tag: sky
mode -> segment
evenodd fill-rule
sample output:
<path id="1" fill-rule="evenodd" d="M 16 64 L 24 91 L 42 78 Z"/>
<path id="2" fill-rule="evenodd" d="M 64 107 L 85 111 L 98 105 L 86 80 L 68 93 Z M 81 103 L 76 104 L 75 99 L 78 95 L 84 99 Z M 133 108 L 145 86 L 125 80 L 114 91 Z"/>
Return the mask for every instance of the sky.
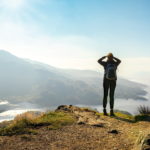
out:
<path id="1" fill-rule="evenodd" d="M 53 66 L 61 68 L 86 69 L 97 70 L 103 71 L 101 66 L 97 62 L 98 59 L 110 52 L 122 60 L 122 62 L 118 70 L 119 75 L 133 80 L 146 83 L 149 81 L 150 71 L 150 16 L 150 0 L 73 0 L 0 0 L 0 49 L 8 51 L 19 57 L 26 58 L 46 63 Z"/>

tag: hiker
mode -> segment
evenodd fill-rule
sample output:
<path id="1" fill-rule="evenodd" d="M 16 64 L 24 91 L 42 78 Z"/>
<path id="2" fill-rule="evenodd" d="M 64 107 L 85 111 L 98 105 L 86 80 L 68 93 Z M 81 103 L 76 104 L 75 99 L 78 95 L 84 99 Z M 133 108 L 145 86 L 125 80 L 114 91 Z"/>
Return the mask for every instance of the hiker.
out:
<path id="1" fill-rule="evenodd" d="M 104 67 L 105 73 L 104 71 L 103 85 L 103 89 L 104 93 L 103 98 L 103 111 L 104 115 L 108 115 L 106 110 L 107 102 L 108 92 L 109 90 L 110 104 L 110 116 L 115 116 L 114 113 L 113 109 L 114 107 L 114 94 L 116 85 L 117 77 L 116 71 L 118 66 L 121 62 L 121 60 L 115 57 L 114 57 L 112 53 L 110 53 L 106 56 L 104 56 L 98 60 L 98 63 L 102 65 Z M 106 57 L 107 59 L 107 61 L 103 61 Z"/>

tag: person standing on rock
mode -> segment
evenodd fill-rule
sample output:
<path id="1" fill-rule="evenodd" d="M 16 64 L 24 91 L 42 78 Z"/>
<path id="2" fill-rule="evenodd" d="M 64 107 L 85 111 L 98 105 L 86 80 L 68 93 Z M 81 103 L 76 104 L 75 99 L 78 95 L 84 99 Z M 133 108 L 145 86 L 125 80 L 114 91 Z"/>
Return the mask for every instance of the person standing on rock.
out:
<path id="1" fill-rule="evenodd" d="M 110 53 L 106 56 L 104 56 L 98 60 L 98 63 L 102 65 L 104 67 L 104 71 L 103 86 L 103 92 L 104 90 L 103 99 L 103 111 L 104 115 L 108 115 L 106 110 L 107 102 L 108 92 L 109 90 L 110 104 L 110 116 L 115 116 L 114 113 L 113 108 L 114 110 L 114 94 L 116 86 L 117 76 L 116 71 L 118 66 L 121 62 L 121 60 L 115 57 L 114 57 L 112 53 Z M 106 58 L 108 59 L 106 61 L 102 61 Z"/>

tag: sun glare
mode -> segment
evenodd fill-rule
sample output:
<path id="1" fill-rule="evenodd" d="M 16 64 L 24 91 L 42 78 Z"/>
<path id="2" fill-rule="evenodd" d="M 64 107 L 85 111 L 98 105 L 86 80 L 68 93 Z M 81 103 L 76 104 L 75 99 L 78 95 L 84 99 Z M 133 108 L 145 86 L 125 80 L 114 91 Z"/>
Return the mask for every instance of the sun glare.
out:
<path id="1" fill-rule="evenodd" d="M 10 9 L 14 9 L 23 8 L 21 7 L 25 4 L 25 0 L 2 0 L 1 5 L 2 7 Z"/>

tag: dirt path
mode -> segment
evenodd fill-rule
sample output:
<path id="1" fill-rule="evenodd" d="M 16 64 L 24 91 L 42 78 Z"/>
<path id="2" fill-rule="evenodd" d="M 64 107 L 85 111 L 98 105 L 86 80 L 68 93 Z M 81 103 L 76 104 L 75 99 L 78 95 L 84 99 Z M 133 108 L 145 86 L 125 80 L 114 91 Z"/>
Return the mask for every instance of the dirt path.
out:
<path id="1" fill-rule="evenodd" d="M 47 127 L 44 127 L 37 129 L 38 135 L 21 135 L 9 137 L 8 136 L 0 137 L 0 150 L 57 150 L 130 150 L 134 149 L 136 140 L 139 135 L 150 131 L 150 126 L 149 122 L 130 123 L 130 122 L 120 120 L 116 118 L 113 118 L 100 115 L 100 116 L 95 115 L 96 112 L 84 109 L 81 109 L 77 107 L 72 107 L 66 106 L 68 107 L 61 107 L 56 111 L 64 111 L 71 112 L 76 115 L 78 119 L 77 123 L 68 126 L 64 126 L 63 128 L 55 130 L 48 130 Z"/>

